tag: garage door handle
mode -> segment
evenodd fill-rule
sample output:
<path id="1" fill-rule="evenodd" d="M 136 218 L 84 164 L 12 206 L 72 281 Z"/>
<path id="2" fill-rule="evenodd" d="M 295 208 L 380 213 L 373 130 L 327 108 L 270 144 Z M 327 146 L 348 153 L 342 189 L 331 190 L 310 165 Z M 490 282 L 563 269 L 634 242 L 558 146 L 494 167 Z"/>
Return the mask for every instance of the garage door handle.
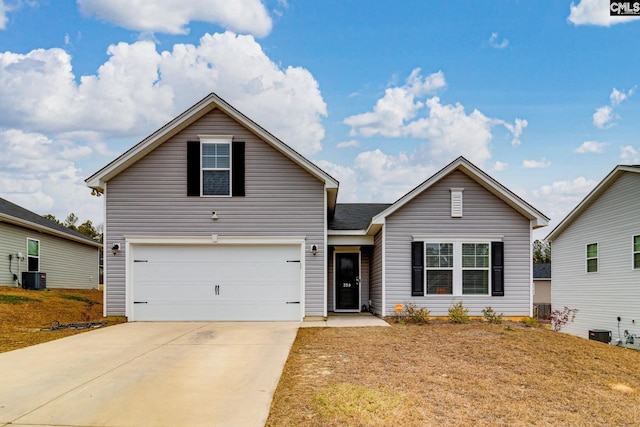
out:
<path id="1" fill-rule="evenodd" d="M 134 304 L 148 304 L 148 302 L 146 301 L 134 301 Z"/>
<path id="2" fill-rule="evenodd" d="M 287 302 L 285 303 L 287 304 L 300 304 L 300 301 L 289 301 Z"/>

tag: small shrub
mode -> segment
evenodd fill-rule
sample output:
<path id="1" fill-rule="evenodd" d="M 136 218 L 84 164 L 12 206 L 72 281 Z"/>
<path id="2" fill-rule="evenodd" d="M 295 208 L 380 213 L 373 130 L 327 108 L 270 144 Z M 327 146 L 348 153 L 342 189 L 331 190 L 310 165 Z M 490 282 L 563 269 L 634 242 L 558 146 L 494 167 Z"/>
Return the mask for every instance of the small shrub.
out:
<path id="1" fill-rule="evenodd" d="M 470 318 L 468 314 L 468 309 L 464 307 L 462 301 L 455 304 L 448 309 L 449 317 L 449 322 L 454 323 L 466 324 L 470 322 Z"/>
<path id="2" fill-rule="evenodd" d="M 497 314 L 490 306 L 486 306 L 482 311 L 484 319 L 489 323 L 494 324 L 501 324 L 503 320 L 503 313 Z"/>
<path id="3" fill-rule="evenodd" d="M 420 324 L 427 323 L 429 322 L 429 316 L 430 312 L 427 308 L 419 307 L 415 304 L 410 302 L 405 304 L 407 315 L 410 321 Z"/>
<path id="4" fill-rule="evenodd" d="M 522 319 L 519 322 L 528 327 L 537 327 L 539 324 L 537 319 L 533 317 L 526 317 Z"/>
<path id="5" fill-rule="evenodd" d="M 557 332 L 561 330 L 565 326 L 575 320 L 576 315 L 579 310 L 577 309 L 571 309 L 565 306 L 564 305 L 563 310 L 556 310 L 552 311 L 551 316 L 551 324 L 552 330 Z"/>

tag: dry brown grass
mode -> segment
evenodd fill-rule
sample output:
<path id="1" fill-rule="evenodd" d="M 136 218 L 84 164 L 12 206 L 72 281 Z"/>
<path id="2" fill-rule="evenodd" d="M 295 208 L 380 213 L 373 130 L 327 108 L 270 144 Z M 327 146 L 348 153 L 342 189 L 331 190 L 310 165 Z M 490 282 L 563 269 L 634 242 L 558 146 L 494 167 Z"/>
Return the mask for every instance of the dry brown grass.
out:
<path id="1" fill-rule="evenodd" d="M 75 330 L 71 329 L 66 329 L 54 331 L 41 329 L 50 327 L 53 321 L 63 324 L 106 321 L 110 324 L 121 323 L 125 318 L 102 318 L 102 291 L 93 290 L 50 289 L 39 291 L 8 287 L 0 287 L 0 353 L 29 346 L 83 332 L 90 329 Z"/>
<path id="2" fill-rule="evenodd" d="M 300 328 L 274 397 L 267 426 L 455 426 L 480 425 L 503 426 L 636 426 L 640 424 L 640 352 L 608 345 L 539 328 L 529 328 L 513 323 L 498 325 L 481 324 L 459 325 L 438 323 L 426 325 L 394 325 L 390 328 Z"/>

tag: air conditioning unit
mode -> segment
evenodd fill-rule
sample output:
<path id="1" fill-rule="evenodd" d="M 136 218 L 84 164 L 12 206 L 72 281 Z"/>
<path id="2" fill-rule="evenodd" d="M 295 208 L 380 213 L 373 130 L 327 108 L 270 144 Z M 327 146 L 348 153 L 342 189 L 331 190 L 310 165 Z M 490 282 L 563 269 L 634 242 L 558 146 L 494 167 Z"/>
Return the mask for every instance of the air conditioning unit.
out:
<path id="1" fill-rule="evenodd" d="M 46 289 L 46 273 L 40 272 L 22 272 L 22 287 L 25 289 L 38 290 L 42 290 Z"/>

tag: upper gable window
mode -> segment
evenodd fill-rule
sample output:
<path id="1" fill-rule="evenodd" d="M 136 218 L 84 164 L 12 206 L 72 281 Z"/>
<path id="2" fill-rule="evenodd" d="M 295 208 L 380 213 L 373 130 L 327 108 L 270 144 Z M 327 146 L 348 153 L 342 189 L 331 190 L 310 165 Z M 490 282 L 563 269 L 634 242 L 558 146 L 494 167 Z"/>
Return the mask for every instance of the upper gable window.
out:
<path id="1" fill-rule="evenodd" d="M 231 182 L 231 148 L 230 150 L 231 141 L 216 141 L 202 140 L 202 157 L 201 161 L 202 169 L 202 196 L 230 196 Z"/>
<path id="2" fill-rule="evenodd" d="M 198 141 L 187 141 L 187 196 L 198 197 L 245 197 L 245 143 L 241 141 L 232 141 L 233 136 L 201 135 Z"/>

